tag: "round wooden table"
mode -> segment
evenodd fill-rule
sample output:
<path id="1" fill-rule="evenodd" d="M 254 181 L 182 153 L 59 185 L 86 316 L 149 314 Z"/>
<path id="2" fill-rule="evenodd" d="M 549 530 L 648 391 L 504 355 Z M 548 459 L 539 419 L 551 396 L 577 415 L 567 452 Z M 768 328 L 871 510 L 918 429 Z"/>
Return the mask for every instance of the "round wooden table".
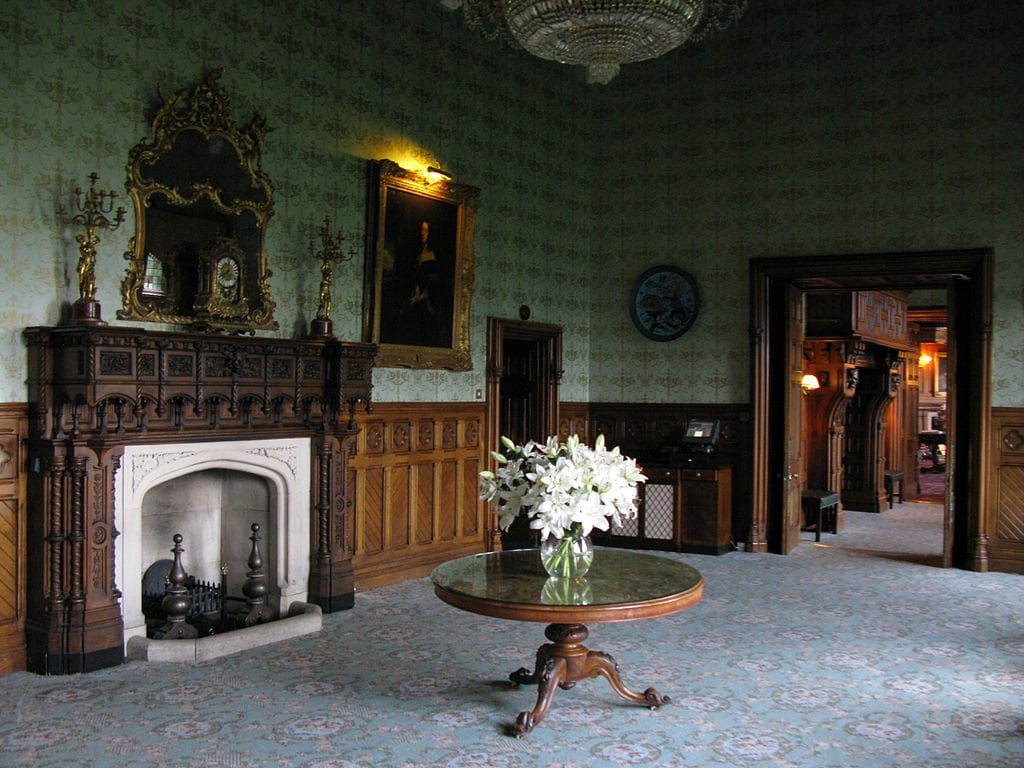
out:
<path id="1" fill-rule="evenodd" d="M 459 558 L 436 567 L 431 576 L 436 595 L 448 604 L 473 613 L 505 619 L 549 623 L 544 633 L 551 642 L 539 647 L 533 672 L 523 667 L 508 676 L 516 684 L 538 684 L 537 704 L 532 711 L 520 712 L 512 732 L 518 737 L 529 732 L 547 713 L 556 688 L 570 689 L 580 680 L 604 675 L 616 693 L 629 701 L 655 708 L 670 701 L 652 687 L 638 693 L 622 684 L 617 664 L 609 654 L 587 649 L 583 644 L 589 634 L 586 624 L 650 619 L 681 611 L 697 603 L 702 597 L 704 581 L 697 569 L 676 560 L 631 550 L 597 548 L 593 564 L 585 579 L 551 579 L 543 569 L 536 549 L 493 552 Z"/>

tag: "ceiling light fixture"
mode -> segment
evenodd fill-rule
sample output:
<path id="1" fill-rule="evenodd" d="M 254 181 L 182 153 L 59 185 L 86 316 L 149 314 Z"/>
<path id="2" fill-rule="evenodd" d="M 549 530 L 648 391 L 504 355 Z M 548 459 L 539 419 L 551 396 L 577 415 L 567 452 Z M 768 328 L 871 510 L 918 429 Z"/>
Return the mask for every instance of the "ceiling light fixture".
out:
<path id="1" fill-rule="evenodd" d="M 724 29 L 737 20 L 747 8 L 747 0 L 460 0 L 466 22 L 489 39 L 509 39 L 538 57 L 562 63 L 585 66 L 588 71 L 588 82 L 605 84 L 615 77 L 621 65 L 658 57 L 686 43 L 702 40 L 712 32 Z M 450 8 L 459 0 L 441 0 Z"/>

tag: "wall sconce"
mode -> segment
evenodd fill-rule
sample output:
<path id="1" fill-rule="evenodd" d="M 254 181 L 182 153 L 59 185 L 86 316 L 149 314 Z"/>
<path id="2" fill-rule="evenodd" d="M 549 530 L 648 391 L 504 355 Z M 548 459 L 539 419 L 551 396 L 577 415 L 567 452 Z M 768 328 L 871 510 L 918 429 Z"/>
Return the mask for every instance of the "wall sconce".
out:
<path id="1" fill-rule="evenodd" d="M 919 359 L 919 367 L 926 367 L 933 359 L 931 355 L 926 352 L 921 352 Z"/>
<path id="2" fill-rule="evenodd" d="M 452 181 L 452 174 L 437 167 L 429 166 L 424 174 L 424 180 L 427 185 L 442 181 Z"/>
<path id="3" fill-rule="evenodd" d="M 808 394 L 811 391 L 821 389 L 821 384 L 817 376 L 813 374 L 804 374 L 800 383 L 801 390 L 804 395 Z"/>

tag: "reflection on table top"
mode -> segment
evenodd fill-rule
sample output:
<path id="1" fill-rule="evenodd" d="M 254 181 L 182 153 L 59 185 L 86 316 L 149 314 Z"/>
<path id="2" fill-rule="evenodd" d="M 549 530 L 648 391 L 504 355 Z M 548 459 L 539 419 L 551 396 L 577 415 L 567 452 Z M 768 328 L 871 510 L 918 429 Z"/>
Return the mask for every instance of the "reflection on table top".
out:
<path id="1" fill-rule="evenodd" d="M 451 605 L 472 612 L 495 617 L 531 621 L 576 623 L 625 621 L 666 615 L 687 608 L 701 599 L 704 580 L 696 569 L 680 561 L 646 553 L 598 547 L 590 571 L 584 579 L 553 579 L 543 570 L 537 549 L 485 553 L 459 558 L 438 566 L 431 575 L 436 594 Z"/>

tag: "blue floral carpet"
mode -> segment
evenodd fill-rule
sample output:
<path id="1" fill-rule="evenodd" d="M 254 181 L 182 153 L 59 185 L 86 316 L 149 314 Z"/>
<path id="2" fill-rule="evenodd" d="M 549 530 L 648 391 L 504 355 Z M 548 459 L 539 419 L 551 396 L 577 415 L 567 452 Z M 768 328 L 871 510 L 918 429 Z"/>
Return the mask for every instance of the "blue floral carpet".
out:
<path id="1" fill-rule="evenodd" d="M 615 656 L 627 685 L 640 690 L 653 684 L 673 702 L 655 711 L 621 701 L 602 678 L 556 693 L 549 715 L 523 740 L 505 735 L 516 714 L 535 705 L 535 687 L 512 688 L 506 675 L 518 666 L 531 666 L 544 626 L 485 618 L 454 609 L 436 599 L 426 578 L 357 595 L 355 609 L 326 616 L 321 633 L 194 666 L 135 662 L 86 675 L 48 678 L 20 672 L 0 679 L 0 765 L 64 768 L 87 766 L 147 767 L 188 766 L 347 768 L 444 766 L 451 768 L 678 766 L 1021 768 L 1024 764 L 1024 577 L 998 573 L 980 574 L 933 567 L 941 548 L 941 505 L 907 503 L 878 515 L 847 512 L 844 532 L 805 542 L 790 556 L 734 553 L 719 557 L 675 554 L 706 576 L 705 599 L 691 610 L 652 621 L 593 625 L 587 645 Z"/>

